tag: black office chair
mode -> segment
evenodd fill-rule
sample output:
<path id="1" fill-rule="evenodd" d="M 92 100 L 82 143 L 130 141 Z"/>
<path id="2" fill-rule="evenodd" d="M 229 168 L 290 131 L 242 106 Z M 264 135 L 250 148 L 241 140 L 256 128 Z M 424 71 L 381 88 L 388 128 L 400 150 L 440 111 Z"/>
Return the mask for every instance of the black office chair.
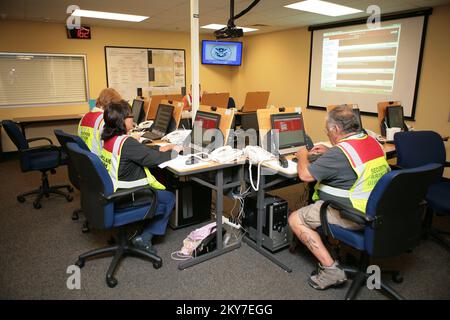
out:
<path id="1" fill-rule="evenodd" d="M 370 264 L 370 257 L 377 258 L 386 258 L 398 256 L 413 248 L 418 242 L 421 236 L 421 219 L 424 208 L 424 199 L 430 185 L 439 178 L 443 167 L 439 164 L 430 164 L 417 168 L 391 171 L 383 176 L 378 182 L 371 194 L 368 201 L 365 216 L 341 205 L 332 201 L 325 201 L 320 208 L 321 227 L 319 231 L 324 235 L 324 242 L 336 259 L 336 255 L 328 240 L 329 236 L 362 252 L 358 268 L 343 266 L 347 276 L 354 277 L 353 281 L 346 295 L 346 299 L 354 299 L 362 286 L 366 284 L 369 276 L 367 269 Z M 328 223 L 327 216 L 327 210 L 328 206 L 338 209 L 343 217 L 365 226 L 362 231 L 353 231 Z M 397 299 L 404 299 L 397 292 L 381 280 L 381 289 Z M 390 273 L 394 282 L 403 282 L 398 271 L 382 271 L 382 273 Z"/>
<path id="2" fill-rule="evenodd" d="M 53 131 L 60 144 L 65 153 L 68 154 L 67 143 L 75 143 L 81 148 L 86 151 L 90 151 L 88 147 L 80 137 L 66 133 L 58 129 Z M 79 174 L 76 170 L 76 168 L 70 158 L 69 155 L 67 159 L 68 174 L 71 184 L 78 190 L 80 190 Z M 79 220 L 79 214 L 83 211 L 80 209 L 76 209 L 72 214 L 72 220 Z M 88 222 L 84 222 L 82 229 L 82 232 L 85 233 L 89 231 Z"/>
<path id="3" fill-rule="evenodd" d="M 69 185 L 62 185 L 50 186 L 48 179 L 48 171 L 54 174 L 57 167 L 66 164 L 67 156 L 59 147 L 55 146 L 49 138 L 43 137 L 39 137 L 27 139 L 20 130 L 17 124 L 10 120 L 3 120 L 2 125 L 8 135 L 19 151 L 21 168 L 22 172 L 35 171 L 39 171 L 42 173 L 41 178 L 41 186 L 37 189 L 17 196 L 17 200 L 21 203 L 25 202 L 25 197 L 31 195 L 38 195 L 32 204 L 36 210 L 42 208 L 41 201 L 44 196 L 48 198 L 50 194 L 57 194 L 65 197 L 68 202 L 72 202 L 73 198 L 70 194 L 62 192 L 58 189 L 67 189 L 70 193 L 74 189 Z M 43 145 L 35 147 L 30 147 L 28 143 L 40 140 L 45 140 L 49 142 L 49 145 Z"/>
<path id="4" fill-rule="evenodd" d="M 84 266 L 86 259 L 107 254 L 113 254 L 114 257 L 108 269 L 106 276 L 107 285 L 111 288 L 117 286 L 117 281 L 114 275 L 121 259 L 126 255 L 131 255 L 144 257 L 149 259 L 153 264 L 153 266 L 156 270 L 162 266 L 162 259 L 157 255 L 138 249 L 131 244 L 125 228 L 129 224 L 139 221 L 152 218 L 157 210 L 163 210 L 157 204 L 157 192 L 149 186 L 144 186 L 127 189 L 115 192 L 112 181 L 106 169 L 99 158 L 91 152 L 84 150 L 74 143 L 67 143 L 68 153 L 80 175 L 81 206 L 91 228 L 100 230 L 117 229 L 118 232 L 116 244 L 103 248 L 90 251 L 79 256 L 76 265 L 81 268 Z M 116 207 L 115 203 L 124 199 L 129 199 L 130 195 L 144 189 L 149 189 L 152 194 L 152 200 L 150 205 L 134 206 L 122 209 Z"/>

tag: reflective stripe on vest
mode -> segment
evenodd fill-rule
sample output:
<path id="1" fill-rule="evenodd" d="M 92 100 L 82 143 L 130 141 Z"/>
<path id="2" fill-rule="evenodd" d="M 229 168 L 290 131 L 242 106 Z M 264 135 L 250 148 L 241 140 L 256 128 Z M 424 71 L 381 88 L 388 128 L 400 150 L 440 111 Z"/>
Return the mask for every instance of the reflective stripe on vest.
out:
<path id="1" fill-rule="evenodd" d="M 124 143 L 127 138 L 131 138 L 127 135 L 123 135 L 121 136 L 114 137 L 104 142 L 103 148 L 101 152 L 101 159 L 107 170 L 112 180 L 114 187 L 114 191 L 120 188 L 123 189 L 127 189 L 135 187 L 149 185 L 153 188 L 159 190 L 164 190 L 165 188 L 162 184 L 158 182 L 154 176 L 150 173 L 149 169 L 145 167 L 144 170 L 146 177 L 138 180 L 132 181 L 125 181 L 119 180 L 118 174 L 119 170 L 121 153 L 122 148 Z"/>
<path id="2" fill-rule="evenodd" d="M 84 115 L 79 124 L 78 129 L 78 134 L 80 137 L 86 144 L 89 147 L 90 151 L 94 153 L 98 156 L 100 156 L 102 147 L 101 140 L 101 134 L 103 127 L 103 111 L 97 112 L 90 112 Z"/>
<path id="3" fill-rule="evenodd" d="M 319 200 L 317 190 L 338 197 L 349 198 L 354 208 L 365 213 L 368 199 L 378 180 L 386 173 L 390 171 L 389 166 L 385 158 L 384 152 L 378 142 L 374 139 L 364 134 L 361 138 L 353 137 L 340 141 L 337 145 L 343 152 L 346 156 L 357 177 L 355 182 L 350 190 L 341 189 L 318 183 L 315 188 L 316 191 L 313 198 L 315 200 Z"/>

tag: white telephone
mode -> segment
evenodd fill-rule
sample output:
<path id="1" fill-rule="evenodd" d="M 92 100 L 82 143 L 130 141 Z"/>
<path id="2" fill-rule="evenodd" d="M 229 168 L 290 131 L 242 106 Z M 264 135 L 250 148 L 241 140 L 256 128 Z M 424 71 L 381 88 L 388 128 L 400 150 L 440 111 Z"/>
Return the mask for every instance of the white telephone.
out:
<path id="1" fill-rule="evenodd" d="M 249 161 L 249 176 L 251 185 L 255 191 L 259 191 L 260 174 L 261 166 L 263 162 L 271 160 L 276 159 L 275 155 L 274 155 L 269 152 L 258 146 L 248 146 L 243 150 L 244 154 L 248 157 Z M 257 164 L 257 179 L 256 186 L 254 185 L 252 177 L 252 164 Z"/>
<path id="2" fill-rule="evenodd" d="M 190 134 L 191 132 L 191 130 L 176 130 L 172 132 L 163 137 L 162 140 L 171 142 L 171 143 L 179 145 L 182 145 L 183 143 Z"/>
<path id="3" fill-rule="evenodd" d="M 265 161 L 272 160 L 276 158 L 274 155 L 262 148 L 258 146 L 248 146 L 243 150 L 244 154 L 248 157 L 249 161 L 254 164 L 259 164 Z"/>
<path id="4" fill-rule="evenodd" d="M 137 127 L 140 129 L 148 129 L 152 126 L 154 121 L 149 120 L 147 121 L 141 122 Z"/>
<path id="5" fill-rule="evenodd" d="M 236 149 L 234 149 L 230 146 L 223 146 L 211 152 L 209 158 L 214 161 L 221 163 L 225 163 L 230 162 L 236 160 L 242 156 L 243 155 L 243 151 Z"/>

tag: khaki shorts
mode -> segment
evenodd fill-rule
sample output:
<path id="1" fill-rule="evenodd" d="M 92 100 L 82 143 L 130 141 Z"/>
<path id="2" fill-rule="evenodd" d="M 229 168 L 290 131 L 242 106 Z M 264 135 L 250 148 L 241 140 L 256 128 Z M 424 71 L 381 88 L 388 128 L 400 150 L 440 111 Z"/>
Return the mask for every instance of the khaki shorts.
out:
<path id="1" fill-rule="evenodd" d="M 307 206 L 300 209 L 292 214 L 297 214 L 301 222 L 305 225 L 314 230 L 321 226 L 320 215 L 320 208 L 324 201 L 320 200 L 312 204 Z M 341 217 L 339 211 L 329 206 L 327 209 L 327 216 L 329 224 L 334 224 L 346 229 L 355 230 L 360 230 L 365 227 L 352 221 Z"/>

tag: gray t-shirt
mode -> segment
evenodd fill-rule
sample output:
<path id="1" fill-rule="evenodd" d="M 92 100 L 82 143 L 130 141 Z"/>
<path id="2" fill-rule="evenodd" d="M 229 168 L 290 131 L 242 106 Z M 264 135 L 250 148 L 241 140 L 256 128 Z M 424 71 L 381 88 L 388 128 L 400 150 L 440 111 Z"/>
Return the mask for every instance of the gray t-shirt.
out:
<path id="1" fill-rule="evenodd" d="M 340 148 L 335 146 L 331 148 L 313 163 L 309 165 L 309 170 L 311 174 L 317 181 L 330 186 L 346 190 L 350 190 L 356 181 L 357 177 L 346 156 Z M 344 204 L 351 207 L 351 203 L 349 199 L 332 196 L 319 191 L 319 196 L 321 200 L 333 200 Z"/>

